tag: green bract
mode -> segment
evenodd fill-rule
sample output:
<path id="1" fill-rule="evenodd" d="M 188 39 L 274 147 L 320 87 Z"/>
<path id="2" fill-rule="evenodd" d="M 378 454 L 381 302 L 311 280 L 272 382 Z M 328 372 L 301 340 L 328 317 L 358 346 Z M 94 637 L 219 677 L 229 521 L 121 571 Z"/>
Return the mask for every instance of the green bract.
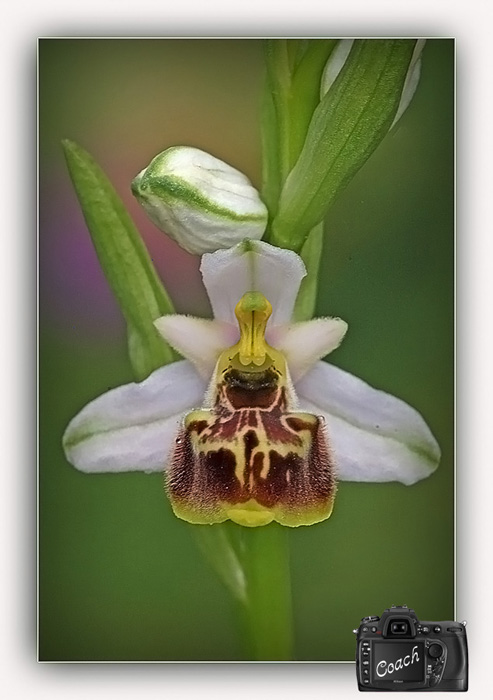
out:
<path id="1" fill-rule="evenodd" d="M 261 239 L 267 224 L 268 212 L 257 191 L 244 174 L 209 154 L 196 148 L 182 146 L 170 148 L 154 158 L 148 167 L 139 173 L 132 183 L 132 191 L 154 223 L 190 253 L 199 254 L 233 246 L 244 238 Z"/>
<path id="2" fill-rule="evenodd" d="M 73 141 L 64 140 L 63 145 L 65 157 L 78 199 L 103 271 L 115 295 L 127 323 L 128 345 L 129 353 L 136 379 L 142 380 L 154 370 L 174 360 L 175 356 L 172 350 L 159 336 L 153 324 L 154 319 L 173 312 L 173 305 L 154 268 L 147 250 L 126 209 L 105 174 L 89 154 Z"/>
<path id="3" fill-rule="evenodd" d="M 367 40 L 341 41 L 334 50 L 332 42 L 326 45 L 331 51 L 318 86 L 322 96 L 312 115 L 301 152 L 289 172 L 281 168 L 281 192 L 267 238 L 277 245 L 300 251 L 311 230 L 321 222 L 338 193 L 345 187 L 387 134 L 400 110 L 408 104 L 420 75 L 415 50 L 417 41 L 408 39 L 380 40 Z M 274 95 L 292 92 L 300 66 L 289 69 L 289 63 L 277 61 L 269 74 L 270 88 Z M 286 119 L 281 123 L 277 116 L 277 128 L 284 137 L 284 143 L 276 146 L 280 151 L 279 161 L 286 163 L 290 158 L 281 158 L 284 144 L 284 151 L 293 154 L 292 143 L 296 135 Z M 266 196 L 272 194 L 268 183 L 263 183 Z M 292 111 L 290 100 L 285 99 L 286 108 Z M 264 140 L 271 133 L 264 129 Z"/>

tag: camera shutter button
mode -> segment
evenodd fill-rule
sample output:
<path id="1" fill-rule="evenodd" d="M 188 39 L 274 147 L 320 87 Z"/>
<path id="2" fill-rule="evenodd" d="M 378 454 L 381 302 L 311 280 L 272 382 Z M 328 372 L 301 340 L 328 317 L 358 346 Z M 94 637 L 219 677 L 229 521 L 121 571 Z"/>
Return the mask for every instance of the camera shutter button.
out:
<path id="1" fill-rule="evenodd" d="M 441 645 L 437 644 L 431 644 L 428 650 L 428 654 L 433 658 L 439 658 L 442 654 L 442 649 Z"/>

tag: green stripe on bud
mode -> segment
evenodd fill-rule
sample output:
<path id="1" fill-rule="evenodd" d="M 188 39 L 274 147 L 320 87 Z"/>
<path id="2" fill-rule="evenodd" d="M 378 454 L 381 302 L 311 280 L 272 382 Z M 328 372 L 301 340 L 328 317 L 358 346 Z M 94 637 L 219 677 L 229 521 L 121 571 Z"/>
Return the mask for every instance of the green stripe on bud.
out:
<path id="1" fill-rule="evenodd" d="M 139 173 L 132 183 L 132 191 L 154 223 L 188 252 L 200 255 L 233 246 L 245 238 L 261 239 L 267 224 L 268 212 L 257 191 L 244 174 L 209 154 L 196 148 L 182 146 L 169 148 L 154 158 L 148 167 Z"/>

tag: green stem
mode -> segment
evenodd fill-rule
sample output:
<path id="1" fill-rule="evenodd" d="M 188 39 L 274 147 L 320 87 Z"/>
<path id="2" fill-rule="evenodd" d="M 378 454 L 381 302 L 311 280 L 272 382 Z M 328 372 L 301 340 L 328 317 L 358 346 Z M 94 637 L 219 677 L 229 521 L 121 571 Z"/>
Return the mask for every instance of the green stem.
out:
<path id="1" fill-rule="evenodd" d="M 289 171 L 289 111 L 288 107 L 291 79 L 291 72 L 289 62 L 288 41 L 276 39 L 265 41 L 265 55 L 268 81 L 271 87 L 277 128 L 276 133 L 278 141 L 278 165 L 281 184 L 285 181 Z"/>
<path id="2" fill-rule="evenodd" d="M 266 526 L 252 529 L 244 532 L 245 554 L 245 563 L 247 583 L 247 602 L 245 608 L 245 615 L 251 646 L 252 658 L 259 661 L 276 661 L 293 660 L 293 629 L 288 539 L 288 529 L 276 524 Z"/>

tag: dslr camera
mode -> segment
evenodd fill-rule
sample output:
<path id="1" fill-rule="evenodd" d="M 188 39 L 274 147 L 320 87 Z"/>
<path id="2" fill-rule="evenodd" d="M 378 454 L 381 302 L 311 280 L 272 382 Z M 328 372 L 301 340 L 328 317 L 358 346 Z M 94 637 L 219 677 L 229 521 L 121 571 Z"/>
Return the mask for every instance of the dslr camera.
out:
<path id="1" fill-rule="evenodd" d="M 371 616 L 363 618 L 358 629 L 352 631 L 357 635 L 356 667 L 359 691 L 413 691 L 417 690 L 432 691 L 468 691 L 468 657 L 465 624 L 452 621 L 419 621 L 414 610 L 404 606 L 393 606 L 384 611 L 381 617 Z"/>

